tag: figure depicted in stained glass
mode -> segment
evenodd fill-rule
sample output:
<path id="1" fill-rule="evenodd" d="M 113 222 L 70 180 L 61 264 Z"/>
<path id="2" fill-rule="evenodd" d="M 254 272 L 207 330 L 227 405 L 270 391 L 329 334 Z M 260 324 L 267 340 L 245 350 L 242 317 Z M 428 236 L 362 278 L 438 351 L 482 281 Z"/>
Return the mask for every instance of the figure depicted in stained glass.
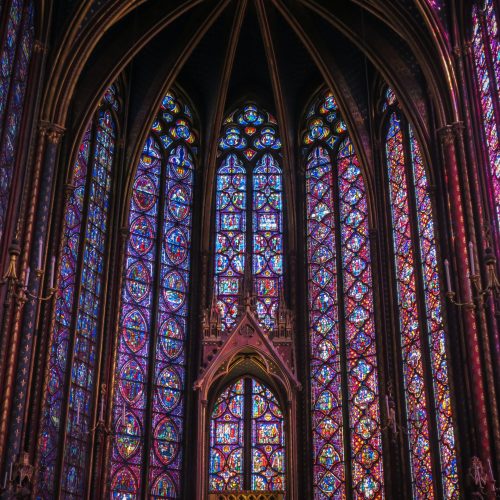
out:
<path id="1" fill-rule="evenodd" d="M 275 117 L 249 104 L 235 111 L 225 120 L 223 134 L 219 142 L 219 167 L 217 172 L 216 205 L 215 266 L 217 304 L 221 314 L 224 330 L 228 331 L 233 327 L 238 315 L 238 305 L 242 303 L 244 291 L 245 266 L 251 266 L 253 290 L 256 300 L 257 315 L 263 328 L 271 332 L 275 324 L 283 271 L 283 215 L 281 155 L 281 146 Z"/>
<path id="2" fill-rule="evenodd" d="M 126 252 L 121 315 L 116 368 L 113 414 L 114 435 L 111 458 L 111 493 L 113 498 L 134 498 L 143 491 L 146 463 L 149 488 L 145 495 L 154 498 L 181 498 L 182 448 L 184 427 L 185 351 L 188 315 L 193 190 L 196 149 L 196 136 L 192 126 L 192 111 L 170 91 L 165 95 L 142 152 L 132 186 L 129 220 L 129 238 Z M 151 405 L 150 419 L 146 418 L 148 405 Z"/>
<path id="3" fill-rule="evenodd" d="M 245 490 L 262 491 L 285 491 L 285 442 L 283 414 L 275 395 L 264 385 L 251 378 L 241 378 L 226 388 L 218 397 L 213 407 L 210 422 L 209 491 L 241 491 Z"/>
<path id="4" fill-rule="evenodd" d="M 374 312 L 368 222 L 368 205 L 360 166 L 334 98 L 330 92 L 326 92 L 312 104 L 307 117 L 307 128 L 303 137 L 303 148 L 306 165 L 306 196 L 309 324 L 311 357 L 311 401 L 313 436 L 314 498 L 344 498 L 349 487 L 357 498 L 383 498 L 383 473 L 381 427 L 378 386 Z M 345 484 L 347 468 L 352 476 L 352 485 Z"/>
<path id="5" fill-rule="evenodd" d="M 432 206 L 429 191 L 429 186 L 419 146 L 411 127 L 401 116 L 393 91 L 388 89 L 383 107 L 387 117 L 387 129 L 385 141 L 386 163 L 392 224 L 395 271 L 397 289 L 402 369 L 405 390 L 408 433 L 413 490 L 414 497 L 432 497 L 436 495 L 433 477 L 431 428 L 436 428 L 439 453 L 434 455 L 439 462 L 440 480 L 446 498 L 459 498 L 454 429 L 448 375 L 448 363 L 446 349 L 446 338 L 444 334 Z M 424 365 L 424 352 L 428 349 L 430 356 L 430 368 Z M 426 385 L 426 369 L 429 369 L 432 387 Z M 431 417 L 428 401 L 434 405 L 435 422 Z M 417 297 L 421 290 L 424 295 L 424 303 L 418 302 Z M 423 344 L 422 338 L 427 338 L 428 345 Z M 417 271 L 422 268 L 421 278 Z M 425 335 L 420 331 L 425 327 Z"/>

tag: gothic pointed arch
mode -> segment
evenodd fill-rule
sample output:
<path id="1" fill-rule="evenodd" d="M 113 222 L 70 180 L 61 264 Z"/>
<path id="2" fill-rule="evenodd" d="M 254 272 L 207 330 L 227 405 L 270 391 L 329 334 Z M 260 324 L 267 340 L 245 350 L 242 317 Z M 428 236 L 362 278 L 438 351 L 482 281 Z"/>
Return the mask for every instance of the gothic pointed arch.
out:
<path id="1" fill-rule="evenodd" d="M 275 395 L 266 385 L 254 378 L 246 376 L 242 377 L 231 383 L 219 394 L 211 410 L 209 438 L 210 451 L 209 464 L 209 491 L 242 491 L 246 490 L 261 491 L 276 491 L 285 492 L 285 454 L 286 450 L 284 420 L 283 412 Z M 250 441 L 251 446 L 245 446 Z"/>
<path id="2" fill-rule="evenodd" d="M 181 496 L 184 427 L 186 350 L 191 272 L 192 211 L 195 170 L 197 158 L 197 134 L 193 127 L 193 116 L 190 107 L 171 89 L 163 98 L 142 151 L 134 176 L 130 201 L 128 229 L 129 235 L 126 247 L 114 381 L 110 491 L 114 497 L 144 495 L 159 498 L 177 498 Z"/>
<path id="3" fill-rule="evenodd" d="M 293 362 L 282 349 L 284 344 L 290 344 L 290 334 L 271 338 L 268 331 L 263 327 L 254 307 L 248 301 L 237 321 L 229 334 L 223 335 L 220 326 L 216 331 L 204 329 L 203 345 L 204 357 L 203 365 L 194 387 L 198 392 L 199 424 L 198 433 L 203 449 L 209 449 L 208 456 L 201 453 L 198 461 L 201 478 L 198 493 L 201 497 L 210 492 L 242 491 L 247 488 L 259 492 L 274 491 L 283 492 L 296 490 L 296 467 L 293 457 L 296 441 L 295 429 L 296 394 L 302 387 L 296 376 Z M 259 393 L 264 393 L 266 409 L 275 404 L 277 411 L 259 411 Z M 238 406 L 223 415 L 222 406 L 224 397 Z M 239 405 L 244 405 L 242 399 L 247 399 L 247 415 L 240 414 Z M 268 437 L 266 431 L 274 436 L 274 442 L 265 442 Z M 225 427 L 229 434 L 222 433 Z M 217 427 L 221 433 L 217 438 Z M 266 429 L 265 422 L 271 423 Z"/>
<path id="4" fill-rule="evenodd" d="M 225 120 L 223 132 L 219 142 L 216 182 L 216 208 L 215 271 L 216 287 L 214 291 L 222 318 L 224 330 L 230 330 L 238 315 L 238 307 L 245 295 L 252 295 L 255 300 L 257 314 L 264 328 L 270 331 L 275 328 L 280 295 L 282 291 L 283 257 L 283 182 L 281 160 L 281 146 L 276 119 L 269 113 L 260 109 L 252 102 L 232 112 Z"/>
<path id="5" fill-rule="evenodd" d="M 199 434 L 208 447 L 210 458 L 199 457 L 199 470 L 203 478 L 198 494 L 203 496 L 210 492 L 252 489 L 259 491 L 288 491 L 296 482 L 292 470 L 291 454 L 296 440 L 290 430 L 295 424 L 294 393 L 301 388 L 295 374 L 294 348 L 292 344 L 293 318 L 285 303 L 283 276 L 284 236 L 284 218 L 282 156 L 278 125 L 275 117 L 252 102 L 247 102 L 226 116 L 218 143 L 214 216 L 214 252 L 212 301 L 202 316 L 202 367 L 195 387 L 199 392 Z M 260 426 L 264 430 L 264 423 L 259 421 L 257 402 L 260 392 L 267 395 L 267 405 L 276 405 L 276 411 L 262 413 L 273 421 L 268 430 L 280 439 L 277 443 L 265 443 L 266 436 L 256 430 Z M 215 415 L 224 398 L 247 407 L 246 414 L 240 416 L 238 411 Z M 226 425 L 219 418 L 229 418 L 227 428 L 232 427 L 236 434 L 217 436 L 217 429 Z M 236 440 L 234 445 L 222 442 L 232 437 Z M 212 429 L 212 435 L 206 433 L 208 428 Z"/>

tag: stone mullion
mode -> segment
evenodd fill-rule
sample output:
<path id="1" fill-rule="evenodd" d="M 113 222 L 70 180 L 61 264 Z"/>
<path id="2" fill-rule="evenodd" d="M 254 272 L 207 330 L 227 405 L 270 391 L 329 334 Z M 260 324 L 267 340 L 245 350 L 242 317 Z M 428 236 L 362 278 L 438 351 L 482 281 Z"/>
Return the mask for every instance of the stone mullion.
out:
<path id="1" fill-rule="evenodd" d="M 298 494 L 300 498 L 306 497 L 308 493 L 313 491 L 313 453 L 312 444 L 313 440 L 311 398 L 311 384 L 307 381 L 311 380 L 310 357 L 310 338 L 308 322 L 309 315 L 308 304 L 308 277 L 307 264 L 308 260 L 307 247 L 307 217 L 305 204 L 306 196 L 306 179 L 304 169 L 306 158 L 302 156 L 302 161 L 297 163 L 298 167 L 297 172 L 296 188 L 297 212 L 294 219 L 297 223 L 297 227 L 290 230 L 295 230 L 297 254 L 291 262 L 292 266 L 290 272 L 294 272 L 297 286 L 291 289 L 291 298 L 292 309 L 295 313 L 295 331 L 294 340 L 296 359 L 297 373 L 298 379 L 304 381 L 302 391 L 297 393 L 296 416 L 296 423 L 297 429 L 302 429 L 301 433 L 297 435 L 297 453 L 296 460 L 297 464 L 302 463 L 305 470 L 305 474 L 299 474 Z M 296 266 L 297 260 L 306 265 Z M 299 456 L 299 449 L 302 450 Z"/>

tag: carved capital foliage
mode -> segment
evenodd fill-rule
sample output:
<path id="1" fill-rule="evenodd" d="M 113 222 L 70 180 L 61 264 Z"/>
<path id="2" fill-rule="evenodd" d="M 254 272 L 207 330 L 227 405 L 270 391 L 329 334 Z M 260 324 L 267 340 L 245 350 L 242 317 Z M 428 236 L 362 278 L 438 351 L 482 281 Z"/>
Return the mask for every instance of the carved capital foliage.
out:
<path id="1" fill-rule="evenodd" d="M 452 146 L 454 145 L 455 135 L 453 127 L 454 126 L 448 125 L 438 130 L 439 135 L 441 142 L 443 146 Z"/>
<path id="2" fill-rule="evenodd" d="M 49 142 L 53 144 L 58 144 L 60 141 L 66 129 L 63 126 L 45 121 L 41 121 L 39 125 L 39 133 L 41 137 L 46 136 Z"/>

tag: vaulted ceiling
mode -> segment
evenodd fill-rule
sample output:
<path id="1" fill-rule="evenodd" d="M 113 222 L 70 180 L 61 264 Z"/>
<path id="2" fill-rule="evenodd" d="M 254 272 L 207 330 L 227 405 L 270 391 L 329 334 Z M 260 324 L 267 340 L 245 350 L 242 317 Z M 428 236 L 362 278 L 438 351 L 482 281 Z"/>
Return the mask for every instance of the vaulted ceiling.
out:
<path id="1" fill-rule="evenodd" d="M 129 99 L 127 154 L 132 164 L 160 99 L 166 88 L 176 85 L 188 96 L 202 124 L 202 144 L 208 145 L 204 162 L 210 162 L 210 147 L 218 133 L 223 115 L 245 99 L 252 99 L 277 116 L 291 161 L 305 107 L 318 88 L 325 85 L 333 90 L 358 143 L 369 160 L 371 155 L 369 97 L 377 92 L 377 82 L 387 81 L 393 86 L 421 134 L 429 134 L 429 95 L 435 95 L 440 86 L 446 89 L 446 72 L 440 67 L 439 41 L 426 25 L 422 8 L 417 0 L 183 0 L 97 0 L 82 7 L 79 3 L 57 2 L 54 17 L 60 25 L 60 34 L 55 36 L 50 56 L 54 63 L 44 111 L 46 118 L 67 127 L 67 137 L 78 136 L 104 88 L 122 73 L 129 82 Z M 449 113 L 451 105 L 444 102 L 440 114 Z"/>
<path id="2" fill-rule="evenodd" d="M 370 1 L 358 2 L 342 0 L 189 0 L 182 2 L 175 0 L 122 1 L 103 0 L 87 3 L 86 11 L 67 8 L 69 19 L 79 13 L 79 23 L 72 27 L 61 20 L 61 34 L 53 40 L 54 47 L 61 46 L 56 59 L 62 60 L 66 50 L 69 54 L 68 33 L 73 29 L 71 43 L 76 47 L 87 44 L 91 50 L 80 49 L 78 76 L 69 99 L 72 123 L 88 111 L 105 86 L 124 70 L 131 82 L 130 133 L 138 133 L 144 121 L 148 121 L 162 91 L 174 83 L 185 90 L 204 124 L 216 124 L 218 114 L 228 110 L 244 98 L 252 97 L 284 120 L 292 136 L 298 132 L 292 124 L 299 123 L 303 110 L 314 91 L 321 85 L 332 87 L 349 120 L 361 127 L 368 117 L 367 97 L 373 90 L 374 74 L 379 73 L 395 87 L 403 89 L 419 115 L 423 128 L 428 126 L 424 96 L 427 91 L 425 80 L 428 70 L 419 59 L 428 50 L 434 50 L 431 36 L 427 33 L 421 14 L 412 1 Z"/>

